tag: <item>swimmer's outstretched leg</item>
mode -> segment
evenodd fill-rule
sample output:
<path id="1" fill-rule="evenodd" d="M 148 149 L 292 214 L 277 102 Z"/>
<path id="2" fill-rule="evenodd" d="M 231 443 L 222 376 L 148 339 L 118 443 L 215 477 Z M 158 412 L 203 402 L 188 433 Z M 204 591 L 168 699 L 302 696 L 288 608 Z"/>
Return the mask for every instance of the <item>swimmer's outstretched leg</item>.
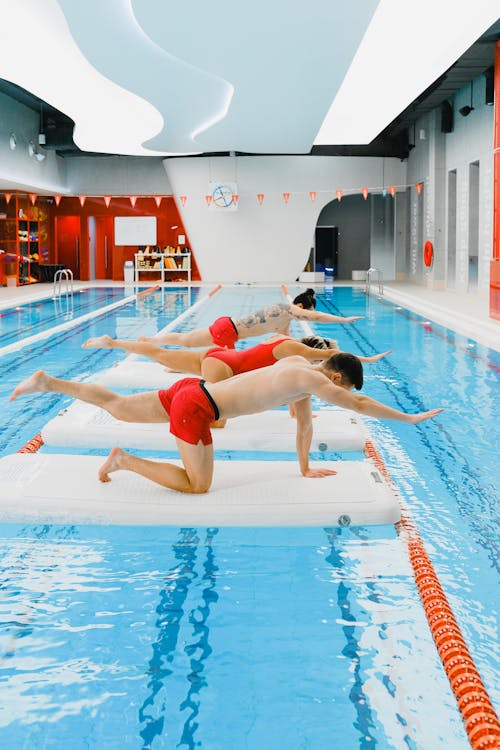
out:
<path id="1" fill-rule="evenodd" d="M 131 422 L 163 423 L 170 420 L 158 397 L 158 391 L 144 391 L 136 394 L 122 395 L 94 383 L 71 381 L 55 378 L 40 370 L 22 382 L 15 388 L 10 397 L 11 401 L 19 397 L 33 393 L 46 392 L 61 393 L 102 408 L 109 412 L 114 417 L 122 421 Z"/>

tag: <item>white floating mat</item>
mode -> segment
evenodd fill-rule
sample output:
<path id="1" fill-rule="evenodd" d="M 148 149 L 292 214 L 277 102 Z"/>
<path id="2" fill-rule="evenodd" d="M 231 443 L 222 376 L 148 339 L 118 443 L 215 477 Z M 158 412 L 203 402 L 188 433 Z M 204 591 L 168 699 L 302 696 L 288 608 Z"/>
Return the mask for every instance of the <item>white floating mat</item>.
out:
<path id="1" fill-rule="evenodd" d="M 164 366 L 158 363 L 135 358 L 135 356 L 130 356 L 109 369 L 96 373 L 91 380 L 109 388 L 135 388 L 148 390 L 167 389 L 180 379 L 187 377 L 196 377 L 191 374 L 166 371 Z"/>
<path id="2" fill-rule="evenodd" d="M 104 461 L 104 457 L 45 454 L 12 454 L 0 459 L 0 522 L 31 523 L 195 526 L 319 526 L 389 524 L 397 522 L 400 516 L 399 506 L 394 494 L 370 461 L 329 462 L 328 467 L 337 470 L 337 475 L 320 478 L 305 478 L 301 476 L 296 462 L 216 461 L 212 488 L 204 495 L 192 495 L 168 490 L 132 472 L 120 471 L 113 473 L 111 482 L 101 484 L 97 477 L 98 469 Z"/>
<path id="3" fill-rule="evenodd" d="M 45 443 L 52 446 L 106 448 L 116 445 L 130 448 L 167 450 L 176 449 L 176 442 L 169 430 L 169 424 L 127 423 L 115 419 L 107 412 L 100 408 L 76 400 L 42 428 L 42 437 Z M 296 421 L 284 410 L 272 410 L 262 413 L 242 416 L 228 421 L 225 428 L 212 430 L 215 449 L 225 450 L 280 451 L 295 451 Z M 317 412 L 313 424 L 313 437 L 311 451 L 342 451 L 363 450 L 368 434 L 365 426 L 356 414 L 342 410 L 326 410 Z"/>

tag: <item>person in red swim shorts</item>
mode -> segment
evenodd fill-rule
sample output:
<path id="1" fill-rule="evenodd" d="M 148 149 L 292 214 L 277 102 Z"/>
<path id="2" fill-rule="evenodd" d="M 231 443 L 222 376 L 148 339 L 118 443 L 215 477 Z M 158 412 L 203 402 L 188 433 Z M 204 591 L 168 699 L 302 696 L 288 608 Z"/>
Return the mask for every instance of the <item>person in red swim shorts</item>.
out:
<path id="1" fill-rule="evenodd" d="M 37 392 L 53 392 L 62 393 L 105 409 L 115 418 L 129 422 L 170 423 L 170 430 L 175 436 L 183 467 L 167 462 L 158 462 L 135 456 L 118 447 L 114 447 L 97 474 L 101 482 L 110 482 L 110 474 L 119 470 L 133 471 L 166 488 L 187 493 L 206 493 L 212 484 L 214 463 L 210 424 L 218 418 L 226 419 L 260 412 L 286 404 L 293 404 L 296 417 L 296 442 L 300 473 L 307 478 L 324 477 L 336 473 L 328 468 L 313 468 L 308 464 L 313 428 L 311 395 L 331 404 L 370 416 L 415 424 L 436 416 L 441 408 L 410 415 L 363 395 L 351 393 L 352 388 L 361 389 L 363 382 L 362 363 L 354 355 L 338 352 L 323 363 L 314 365 L 302 357 L 288 357 L 273 365 L 210 384 L 193 378 L 185 378 L 166 391 L 153 391 L 127 395 L 117 394 L 94 383 L 69 381 L 55 378 L 43 371 L 38 371 L 18 385 L 11 394 L 10 400 Z"/>
<path id="2" fill-rule="evenodd" d="M 226 316 L 219 318 L 208 328 L 198 329 L 186 333 L 176 332 L 170 332 L 153 337 L 139 337 L 139 341 L 152 342 L 158 344 L 176 345 L 183 347 L 200 347 L 214 344 L 222 347 L 233 348 L 236 341 L 250 337 L 273 333 L 289 336 L 290 332 L 290 325 L 293 320 L 302 320 L 310 322 L 329 323 L 350 323 L 360 320 L 362 316 L 343 317 L 321 312 L 315 310 L 316 302 L 314 289 L 308 289 L 295 298 L 292 303 L 277 303 L 258 310 L 243 317 L 234 319 Z"/>

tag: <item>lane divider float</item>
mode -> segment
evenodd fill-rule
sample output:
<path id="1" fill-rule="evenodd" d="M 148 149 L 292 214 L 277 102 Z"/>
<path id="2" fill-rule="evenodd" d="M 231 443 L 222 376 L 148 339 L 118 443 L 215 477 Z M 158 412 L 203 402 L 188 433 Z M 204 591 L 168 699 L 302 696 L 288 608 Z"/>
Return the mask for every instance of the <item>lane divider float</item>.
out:
<path id="1" fill-rule="evenodd" d="M 44 443 L 41 433 L 40 432 L 31 439 L 25 443 L 25 445 L 20 448 L 16 453 L 33 453 L 37 452 Z"/>
<path id="2" fill-rule="evenodd" d="M 136 296 L 137 297 L 141 296 L 146 295 L 160 289 L 160 285 L 154 285 L 154 286 L 137 293 Z"/>
<path id="3" fill-rule="evenodd" d="M 475 750 L 494 750 L 500 748 L 500 722 L 464 639 L 451 607 L 440 583 L 431 560 L 425 550 L 424 544 L 416 525 L 408 509 L 402 501 L 382 458 L 373 443 L 368 439 L 365 448 L 365 453 L 374 463 L 396 493 L 401 506 L 401 519 L 396 526 L 399 537 L 405 540 L 416 583 L 435 644 L 457 702 L 471 746 Z"/>

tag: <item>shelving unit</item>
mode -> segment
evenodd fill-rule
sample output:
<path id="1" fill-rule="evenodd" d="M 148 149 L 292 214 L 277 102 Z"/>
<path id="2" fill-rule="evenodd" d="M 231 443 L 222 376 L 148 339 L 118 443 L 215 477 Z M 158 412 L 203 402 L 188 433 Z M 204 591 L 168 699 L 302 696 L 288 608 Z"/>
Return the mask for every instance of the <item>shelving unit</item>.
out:
<path id="1" fill-rule="evenodd" d="M 30 203 L 27 195 L 12 193 L 9 202 L 3 194 L 0 198 L 0 248 L 3 252 L 0 256 L 0 280 L 3 285 L 12 286 L 22 285 L 36 281 L 31 274 L 31 265 L 33 261 L 38 262 L 40 258 L 40 225 L 38 208 Z"/>
<path id="2" fill-rule="evenodd" d="M 186 251 L 179 253 L 164 253 L 160 252 L 148 253 L 134 253 L 134 273 L 135 283 L 139 282 L 141 273 L 153 273 L 160 274 L 161 282 L 164 283 L 168 274 L 173 273 L 186 274 L 186 282 L 190 287 L 191 283 L 191 253 Z"/>

